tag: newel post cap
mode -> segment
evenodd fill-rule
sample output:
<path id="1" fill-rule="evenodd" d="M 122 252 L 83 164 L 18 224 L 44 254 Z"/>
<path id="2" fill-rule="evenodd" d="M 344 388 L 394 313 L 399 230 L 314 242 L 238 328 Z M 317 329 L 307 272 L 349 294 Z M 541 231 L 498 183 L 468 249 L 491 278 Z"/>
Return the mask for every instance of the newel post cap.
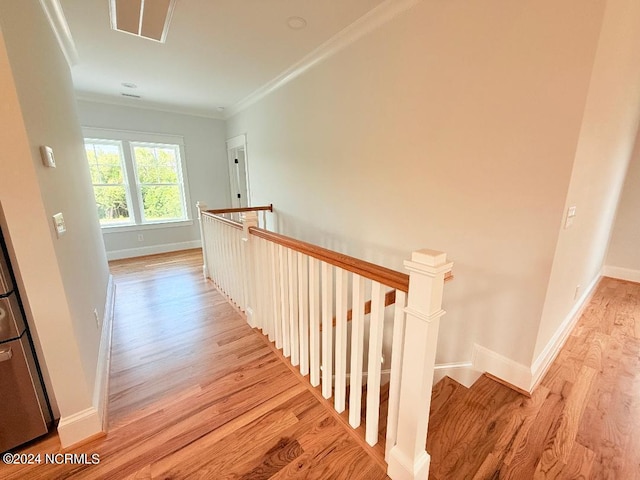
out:
<path id="1" fill-rule="evenodd" d="M 428 249 L 423 249 L 416 251 L 412 252 L 411 261 L 425 265 L 429 266 L 436 267 L 440 266 L 446 263 L 447 257 L 446 253 L 440 251 Z"/>

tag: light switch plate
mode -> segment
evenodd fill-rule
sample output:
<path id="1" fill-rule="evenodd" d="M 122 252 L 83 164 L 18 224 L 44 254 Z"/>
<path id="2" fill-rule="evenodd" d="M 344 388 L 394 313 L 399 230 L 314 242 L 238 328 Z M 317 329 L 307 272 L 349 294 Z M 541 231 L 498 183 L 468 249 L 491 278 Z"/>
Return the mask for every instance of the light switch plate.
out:
<path id="1" fill-rule="evenodd" d="M 576 215 L 576 210 L 577 210 L 576 206 L 572 206 L 568 208 L 564 227 L 566 229 L 570 228 L 572 226 L 574 222 L 574 218 Z"/>
<path id="2" fill-rule="evenodd" d="M 54 215 L 53 216 L 53 221 L 57 236 L 59 238 L 65 234 L 66 232 L 66 227 L 63 215 L 62 213 L 58 213 Z"/>
<path id="3" fill-rule="evenodd" d="M 40 149 L 42 159 L 43 163 L 46 167 L 55 168 L 56 166 L 55 160 L 52 147 L 46 146 L 41 146 Z"/>

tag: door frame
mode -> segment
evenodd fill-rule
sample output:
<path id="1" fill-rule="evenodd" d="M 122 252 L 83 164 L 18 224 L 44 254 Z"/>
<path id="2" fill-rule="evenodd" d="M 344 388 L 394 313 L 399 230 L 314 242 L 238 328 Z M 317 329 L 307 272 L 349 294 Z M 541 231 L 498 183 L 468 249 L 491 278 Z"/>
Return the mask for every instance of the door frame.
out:
<path id="1" fill-rule="evenodd" d="M 247 206 L 251 206 L 251 194 L 249 178 L 248 152 L 246 134 L 242 134 L 231 138 L 226 141 L 227 151 L 229 181 L 231 202 L 234 207 L 237 202 L 237 197 L 234 197 L 234 186 L 236 182 L 245 181 L 246 185 Z M 236 166 L 235 168 L 235 155 L 233 155 L 234 151 L 239 148 L 242 148 L 244 152 L 244 160 L 245 178 L 241 179 Z M 235 174 L 235 181 L 234 183 L 234 172 Z"/>

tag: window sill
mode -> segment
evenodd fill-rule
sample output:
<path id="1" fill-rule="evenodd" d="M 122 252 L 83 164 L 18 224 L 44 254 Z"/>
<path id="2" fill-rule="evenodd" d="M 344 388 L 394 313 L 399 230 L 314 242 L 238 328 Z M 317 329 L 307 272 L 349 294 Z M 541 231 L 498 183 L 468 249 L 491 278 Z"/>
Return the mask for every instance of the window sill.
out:
<path id="1" fill-rule="evenodd" d="M 193 226 L 193 220 L 179 220 L 177 221 L 172 221 L 152 223 L 138 224 L 114 225 L 107 225 L 101 226 L 101 231 L 105 234 L 117 233 L 133 231 L 150 230 Z"/>

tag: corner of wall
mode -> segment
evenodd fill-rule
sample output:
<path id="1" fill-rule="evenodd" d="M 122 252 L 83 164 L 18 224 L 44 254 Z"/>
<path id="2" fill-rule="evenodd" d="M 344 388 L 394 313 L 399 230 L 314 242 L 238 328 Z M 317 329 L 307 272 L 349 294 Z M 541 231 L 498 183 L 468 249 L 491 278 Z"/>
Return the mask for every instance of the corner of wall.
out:
<path id="1" fill-rule="evenodd" d="M 58 434 L 62 448 L 68 448 L 72 446 L 102 433 L 102 421 L 98 412 L 94 406 L 69 416 L 63 417 L 60 420 L 57 429 Z"/>
<path id="2" fill-rule="evenodd" d="M 608 277 L 619 279 L 632 282 L 640 283 L 640 270 L 638 270 L 622 267 L 608 265 L 604 265 L 602 275 Z"/>
<path id="3" fill-rule="evenodd" d="M 98 415 L 101 420 L 102 430 L 106 432 L 107 422 L 107 409 L 109 385 L 109 377 L 111 354 L 111 347 L 116 289 L 112 274 L 109 279 L 105 304 L 101 335 L 93 400 L 93 406 L 97 411 Z"/>
<path id="4" fill-rule="evenodd" d="M 532 380 L 533 376 L 531 368 L 523 364 L 514 361 L 504 356 L 475 343 L 474 345 L 472 359 L 472 364 L 474 369 L 479 371 L 488 373 L 524 391 L 532 392 Z"/>

